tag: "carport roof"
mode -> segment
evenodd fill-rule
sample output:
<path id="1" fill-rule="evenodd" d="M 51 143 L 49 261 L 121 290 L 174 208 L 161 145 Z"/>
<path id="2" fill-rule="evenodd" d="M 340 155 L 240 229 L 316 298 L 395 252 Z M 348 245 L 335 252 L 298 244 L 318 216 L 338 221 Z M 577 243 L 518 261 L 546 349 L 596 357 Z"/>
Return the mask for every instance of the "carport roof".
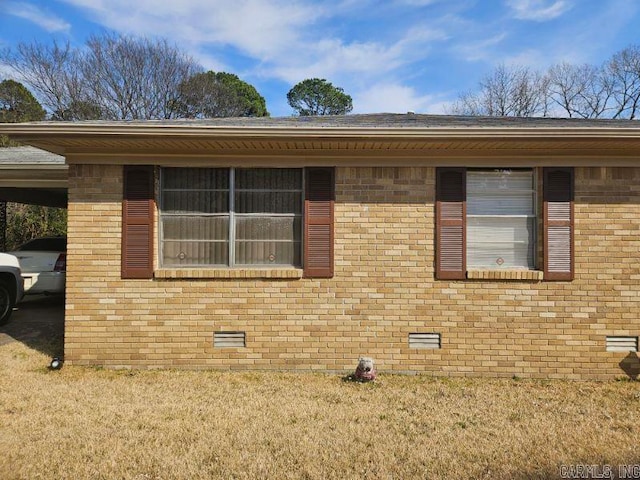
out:
<path id="1" fill-rule="evenodd" d="M 22 146 L 18 147 L 14 147 L 0 148 L 0 168 L 6 166 L 17 165 L 25 167 L 31 166 L 38 167 L 52 166 L 66 169 L 64 157 L 44 150 L 29 146 Z"/>
<path id="2" fill-rule="evenodd" d="M 67 201 L 68 167 L 63 156 L 29 146 L 0 148 L 0 200 L 60 207 L 64 207 Z"/>

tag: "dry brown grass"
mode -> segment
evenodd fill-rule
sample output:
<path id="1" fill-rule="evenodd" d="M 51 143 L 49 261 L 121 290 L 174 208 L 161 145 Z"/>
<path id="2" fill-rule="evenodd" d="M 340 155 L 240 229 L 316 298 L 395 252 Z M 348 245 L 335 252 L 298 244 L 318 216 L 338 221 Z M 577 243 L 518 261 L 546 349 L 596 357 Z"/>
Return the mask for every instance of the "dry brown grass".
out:
<path id="1" fill-rule="evenodd" d="M 236 373 L 172 371 L 111 371 L 67 366 L 60 371 L 47 371 L 48 357 L 17 342 L 0 347 L 0 479 L 115 479 L 296 478 L 320 479 L 371 478 L 394 479 L 429 478 L 558 478 L 560 464 L 640 464 L 638 415 L 640 411 L 640 383 L 625 381 L 606 383 L 514 380 L 456 379 L 381 375 L 374 385 L 347 382 L 337 375 L 269 373 Z"/>

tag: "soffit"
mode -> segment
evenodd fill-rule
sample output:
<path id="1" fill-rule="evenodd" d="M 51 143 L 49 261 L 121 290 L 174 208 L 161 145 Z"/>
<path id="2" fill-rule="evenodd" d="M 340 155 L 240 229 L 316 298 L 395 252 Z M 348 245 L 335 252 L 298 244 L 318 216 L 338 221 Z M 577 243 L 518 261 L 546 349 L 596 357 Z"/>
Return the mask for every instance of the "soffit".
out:
<path id="1" fill-rule="evenodd" d="M 152 157 L 163 163 L 162 159 L 209 159 L 229 162 L 236 158 L 263 160 L 282 159 L 289 163 L 314 163 L 351 164 L 399 162 L 410 164 L 429 163 L 437 158 L 446 163 L 447 159 L 487 159 L 514 158 L 546 160 L 559 157 L 593 162 L 608 163 L 602 159 L 616 159 L 626 165 L 640 158 L 640 128 L 602 122 L 596 122 L 585 127 L 575 127 L 579 122 L 567 122 L 558 127 L 515 126 L 485 127 L 466 126 L 453 128 L 439 127 L 418 128 L 396 127 L 362 128 L 353 126 L 328 128 L 244 126 L 210 124 L 141 122 L 135 123 L 114 122 L 88 124 L 78 123 L 6 124 L 0 127 L 0 132 L 26 143 L 67 157 L 67 162 L 133 163 Z"/>

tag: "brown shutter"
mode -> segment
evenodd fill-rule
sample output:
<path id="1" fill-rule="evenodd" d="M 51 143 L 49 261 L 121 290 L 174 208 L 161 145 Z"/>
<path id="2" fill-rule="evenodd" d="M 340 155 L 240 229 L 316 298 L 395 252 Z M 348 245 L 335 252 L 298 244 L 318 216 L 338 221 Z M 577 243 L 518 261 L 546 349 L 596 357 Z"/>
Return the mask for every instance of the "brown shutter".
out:
<path id="1" fill-rule="evenodd" d="M 154 204 L 154 171 L 152 166 L 124 166 L 124 175 L 122 246 L 122 260 L 121 275 L 123 279 L 147 279 L 153 277 L 153 226 Z"/>
<path id="2" fill-rule="evenodd" d="M 544 279 L 566 281 L 572 280 L 574 276 L 574 183 L 573 168 L 548 167 L 543 169 L 543 190 L 544 210 L 543 214 L 544 232 Z"/>
<path id="3" fill-rule="evenodd" d="M 437 168 L 436 175 L 436 279 L 466 279 L 466 168 Z"/>
<path id="4" fill-rule="evenodd" d="M 306 177 L 304 223 L 304 277 L 329 278 L 333 277 L 334 251 L 334 225 L 335 175 L 334 168 L 306 168 Z"/>

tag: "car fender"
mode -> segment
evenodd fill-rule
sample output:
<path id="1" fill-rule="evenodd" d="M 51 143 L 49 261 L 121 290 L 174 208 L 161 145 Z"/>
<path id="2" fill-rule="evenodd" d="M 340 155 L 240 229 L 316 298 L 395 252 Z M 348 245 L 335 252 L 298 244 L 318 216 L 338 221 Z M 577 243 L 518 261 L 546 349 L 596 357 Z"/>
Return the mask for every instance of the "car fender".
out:
<path id="1" fill-rule="evenodd" d="M 15 282 L 15 287 L 16 294 L 15 303 L 18 303 L 24 297 L 24 281 L 21 274 L 21 271 L 18 260 L 14 255 L 4 253 L 0 253 L 0 272 L 8 273 L 11 274 Z"/>

